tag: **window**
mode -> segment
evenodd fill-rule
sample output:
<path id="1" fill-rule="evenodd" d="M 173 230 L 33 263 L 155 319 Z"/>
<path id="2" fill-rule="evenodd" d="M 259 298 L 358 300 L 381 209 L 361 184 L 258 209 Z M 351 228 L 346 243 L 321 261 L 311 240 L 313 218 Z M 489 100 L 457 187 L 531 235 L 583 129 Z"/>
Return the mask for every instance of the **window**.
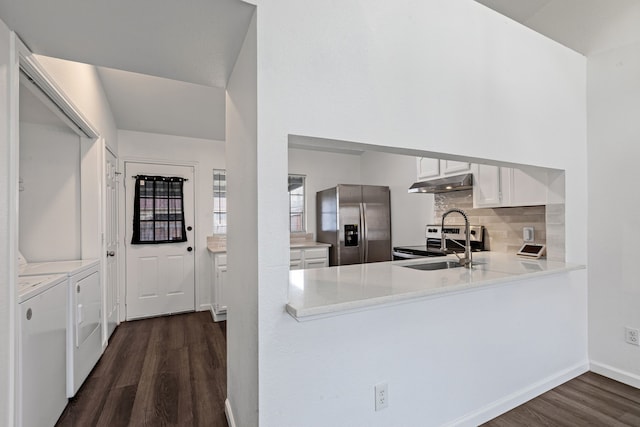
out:
<path id="1" fill-rule="evenodd" d="M 227 215 L 226 192 L 226 170 L 213 169 L 213 199 L 214 203 L 213 218 L 213 234 L 226 234 L 227 228 Z"/>
<path id="2" fill-rule="evenodd" d="M 290 232 L 306 232 L 305 209 L 305 181 L 306 177 L 303 175 L 289 175 L 288 179 L 289 197 L 290 227 Z M 213 199 L 214 203 L 213 218 L 213 234 L 226 234 L 227 230 L 226 177 L 226 170 L 216 169 L 213 172 Z"/>
<path id="3" fill-rule="evenodd" d="M 183 185 L 184 179 L 179 177 L 148 176 L 138 175 L 136 178 L 135 191 L 133 229 L 132 244 L 149 244 L 183 242 L 187 240 L 183 212 Z"/>
<path id="4" fill-rule="evenodd" d="M 288 180 L 289 201 L 290 221 L 290 233 L 301 232 L 306 232 L 305 215 L 305 181 L 306 177 L 303 175 L 289 175 Z"/>

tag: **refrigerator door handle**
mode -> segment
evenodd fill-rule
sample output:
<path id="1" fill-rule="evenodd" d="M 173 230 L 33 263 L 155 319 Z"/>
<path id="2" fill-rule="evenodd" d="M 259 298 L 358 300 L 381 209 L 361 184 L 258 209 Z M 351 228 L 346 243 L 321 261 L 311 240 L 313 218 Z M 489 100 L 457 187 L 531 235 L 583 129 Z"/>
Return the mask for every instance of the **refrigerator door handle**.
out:
<path id="1" fill-rule="evenodd" d="M 369 252 L 368 243 L 368 236 L 367 215 L 366 211 L 367 203 L 361 203 L 360 206 L 361 223 L 362 231 L 362 245 L 363 249 L 362 254 L 362 262 L 364 263 L 368 262 L 368 250 Z"/>

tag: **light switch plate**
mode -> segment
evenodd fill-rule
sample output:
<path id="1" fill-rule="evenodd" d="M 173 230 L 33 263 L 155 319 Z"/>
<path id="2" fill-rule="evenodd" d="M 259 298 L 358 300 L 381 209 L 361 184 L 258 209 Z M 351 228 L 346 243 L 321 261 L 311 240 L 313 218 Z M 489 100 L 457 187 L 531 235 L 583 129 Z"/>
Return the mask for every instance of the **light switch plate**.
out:
<path id="1" fill-rule="evenodd" d="M 523 227 L 523 241 L 526 242 L 532 242 L 535 240 L 534 235 L 535 237 L 534 227 L 530 226 L 528 227 Z"/>

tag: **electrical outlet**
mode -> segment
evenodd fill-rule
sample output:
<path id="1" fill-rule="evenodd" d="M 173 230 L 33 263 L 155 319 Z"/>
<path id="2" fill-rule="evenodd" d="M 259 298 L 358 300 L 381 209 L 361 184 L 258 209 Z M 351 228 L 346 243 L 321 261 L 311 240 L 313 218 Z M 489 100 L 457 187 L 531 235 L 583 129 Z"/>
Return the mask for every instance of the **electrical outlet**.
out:
<path id="1" fill-rule="evenodd" d="M 640 346 L 640 332 L 638 329 L 627 327 L 625 327 L 625 338 L 626 342 L 633 345 Z"/>
<path id="2" fill-rule="evenodd" d="M 388 407 L 388 398 L 389 400 L 388 391 L 388 383 L 380 383 L 375 386 L 375 410 L 378 411 Z"/>

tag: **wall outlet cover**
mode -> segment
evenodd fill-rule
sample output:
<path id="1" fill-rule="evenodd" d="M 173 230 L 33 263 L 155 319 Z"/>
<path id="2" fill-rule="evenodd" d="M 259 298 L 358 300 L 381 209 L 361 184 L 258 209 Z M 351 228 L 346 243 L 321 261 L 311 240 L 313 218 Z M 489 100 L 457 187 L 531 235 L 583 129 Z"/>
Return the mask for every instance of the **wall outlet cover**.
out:
<path id="1" fill-rule="evenodd" d="M 625 327 L 625 341 L 628 343 L 633 345 L 640 346 L 640 330 L 633 328 L 629 327 Z"/>

